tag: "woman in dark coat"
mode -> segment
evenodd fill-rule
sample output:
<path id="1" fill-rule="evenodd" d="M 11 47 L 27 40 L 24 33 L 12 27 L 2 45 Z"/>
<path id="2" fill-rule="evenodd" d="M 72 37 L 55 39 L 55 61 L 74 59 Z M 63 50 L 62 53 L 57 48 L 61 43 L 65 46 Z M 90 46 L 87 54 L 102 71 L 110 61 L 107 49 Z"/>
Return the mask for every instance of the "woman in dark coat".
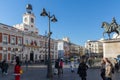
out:
<path id="1" fill-rule="evenodd" d="M 88 67 L 84 61 L 85 60 L 81 60 L 80 64 L 79 65 L 77 73 L 78 73 L 81 78 L 81 80 L 86 80 L 87 72 Z"/>
<path id="2" fill-rule="evenodd" d="M 59 68 L 59 60 L 58 58 L 55 62 L 55 69 L 54 74 L 58 74 Z"/>
<path id="3" fill-rule="evenodd" d="M 105 62 L 102 58 L 101 65 L 100 71 L 101 69 L 101 75 L 100 73 L 102 80 L 105 80 Z"/>
<path id="4" fill-rule="evenodd" d="M 3 60 L 2 64 L 1 62 L 2 75 L 5 74 L 7 75 L 8 67 L 9 67 L 7 62 L 5 61 L 7 60 Z"/>

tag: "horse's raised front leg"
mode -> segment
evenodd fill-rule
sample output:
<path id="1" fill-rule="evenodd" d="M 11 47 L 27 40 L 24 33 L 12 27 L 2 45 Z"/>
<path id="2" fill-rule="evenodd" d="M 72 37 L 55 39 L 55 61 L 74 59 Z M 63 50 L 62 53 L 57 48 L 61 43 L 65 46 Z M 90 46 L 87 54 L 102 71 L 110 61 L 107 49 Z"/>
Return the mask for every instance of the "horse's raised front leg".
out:
<path id="1" fill-rule="evenodd" d="M 108 33 L 109 40 L 110 38 L 111 40 L 110 36 L 110 33 Z"/>
<path id="2" fill-rule="evenodd" d="M 118 36 L 120 39 L 119 35 L 120 37 L 120 25 L 116 30 L 117 35 L 116 38 L 117 40 Z"/>
<path id="3" fill-rule="evenodd" d="M 103 32 L 103 38 L 105 38 L 104 34 L 107 32 Z"/>
<path id="4" fill-rule="evenodd" d="M 117 39 L 120 33 L 117 31 L 116 34 L 117 32 L 117 36 L 115 38 Z"/>

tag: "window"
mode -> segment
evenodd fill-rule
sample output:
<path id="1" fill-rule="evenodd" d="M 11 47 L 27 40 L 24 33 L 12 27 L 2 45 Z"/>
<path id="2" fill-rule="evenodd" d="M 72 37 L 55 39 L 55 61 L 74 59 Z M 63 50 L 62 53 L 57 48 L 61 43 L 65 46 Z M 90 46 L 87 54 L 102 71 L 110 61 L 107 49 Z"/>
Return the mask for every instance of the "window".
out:
<path id="1" fill-rule="evenodd" d="M 15 45 L 16 41 L 15 37 L 11 37 L 11 44 L 14 45 Z"/>
<path id="2" fill-rule="evenodd" d="M 8 42 L 8 37 L 9 36 L 5 35 L 3 37 L 3 44 L 7 44 Z"/>
<path id="3" fill-rule="evenodd" d="M 22 38 L 18 38 L 18 45 L 22 45 Z"/>
<path id="4" fill-rule="evenodd" d="M 33 27 L 33 25 L 30 26 Z"/>
<path id="5" fill-rule="evenodd" d="M 27 18 L 25 16 L 24 21 L 27 22 Z"/>
<path id="6" fill-rule="evenodd" d="M 25 42 L 28 46 L 28 40 L 27 40 Z"/>
<path id="7" fill-rule="evenodd" d="M 41 46 L 41 41 L 39 41 L 39 46 Z"/>
<path id="8" fill-rule="evenodd" d="M 3 51 L 7 51 L 7 48 L 3 47 Z"/>
<path id="9" fill-rule="evenodd" d="M 34 19 L 32 17 L 31 19 L 31 23 L 34 23 Z"/>

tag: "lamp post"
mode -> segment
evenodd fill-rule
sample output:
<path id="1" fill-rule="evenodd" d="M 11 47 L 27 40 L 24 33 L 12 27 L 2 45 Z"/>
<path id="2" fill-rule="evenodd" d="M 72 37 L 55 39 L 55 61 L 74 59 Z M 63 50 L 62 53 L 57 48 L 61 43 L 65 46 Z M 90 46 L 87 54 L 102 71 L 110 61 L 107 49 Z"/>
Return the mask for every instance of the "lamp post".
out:
<path id="1" fill-rule="evenodd" d="M 22 56 L 22 62 L 24 58 L 24 30 L 22 33 L 22 39 L 20 44 L 22 45 L 22 50 L 21 48 Z"/>
<path id="2" fill-rule="evenodd" d="M 47 16 L 49 21 L 48 22 L 48 58 L 47 71 L 47 78 L 51 78 L 50 79 L 53 77 L 52 70 L 51 58 L 50 51 L 50 40 L 52 33 L 50 30 L 50 21 L 55 22 L 57 22 L 57 20 L 55 16 L 53 14 L 51 17 L 50 12 L 47 13 L 44 7 L 43 10 L 41 14 L 39 15 L 43 16 Z"/>
<path id="3" fill-rule="evenodd" d="M 47 43 L 47 38 L 48 38 L 46 34 L 47 34 L 45 31 L 45 66 L 47 62 L 47 53 L 46 49 L 47 51 L 47 46 L 46 41 Z"/>
<path id="4" fill-rule="evenodd" d="M 79 60 L 81 57 L 80 46 L 79 47 Z"/>

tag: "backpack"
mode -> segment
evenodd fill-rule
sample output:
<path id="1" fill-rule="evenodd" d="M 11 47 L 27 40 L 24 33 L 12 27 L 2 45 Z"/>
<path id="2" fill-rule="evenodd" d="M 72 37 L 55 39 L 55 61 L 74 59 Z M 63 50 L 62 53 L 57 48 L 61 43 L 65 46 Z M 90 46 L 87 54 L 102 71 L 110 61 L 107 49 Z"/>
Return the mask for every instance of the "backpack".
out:
<path id="1" fill-rule="evenodd" d="M 62 68 L 63 68 L 63 61 L 60 61 L 59 63 L 59 67 Z"/>
<path id="2" fill-rule="evenodd" d="M 115 73 L 114 69 L 115 70 L 112 64 L 110 65 L 112 69 L 111 72 L 114 74 Z"/>
<path id="3" fill-rule="evenodd" d="M 88 68 L 88 67 L 85 63 L 81 63 L 79 66 L 81 70 L 85 70 L 85 72 Z"/>

